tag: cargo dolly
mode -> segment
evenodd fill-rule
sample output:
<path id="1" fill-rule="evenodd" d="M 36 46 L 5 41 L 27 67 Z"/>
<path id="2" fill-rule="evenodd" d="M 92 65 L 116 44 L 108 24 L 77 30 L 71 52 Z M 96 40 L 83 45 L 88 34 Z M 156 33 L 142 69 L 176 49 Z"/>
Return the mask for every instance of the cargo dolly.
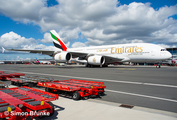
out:
<path id="1" fill-rule="evenodd" d="M 58 99 L 58 95 L 39 90 L 33 88 L 25 87 L 21 87 L 17 88 L 17 87 L 15 88 L 8 88 L 0 89 L 0 119 L 14 120 L 31 120 L 36 117 L 39 117 L 50 116 L 54 114 L 54 109 L 53 104 L 49 101 L 52 101 Z"/>
<path id="2" fill-rule="evenodd" d="M 0 74 L 4 73 L 4 71 L 0 71 Z"/>
<path id="3" fill-rule="evenodd" d="M 11 78 L 18 77 L 26 75 L 22 73 L 15 73 L 17 72 L 11 73 L 4 73 L 4 71 L 0 71 L 0 80 L 6 80 L 7 78 Z"/>
<path id="4" fill-rule="evenodd" d="M 62 80 L 47 82 L 38 82 L 38 86 L 40 86 L 45 87 L 45 91 L 48 92 L 63 92 L 63 91 L 71 94 L 73 99 L 75 100 L 79 100 L 79 99 L 87 96 L 87 97 L 95 95 L 103 95 L 104 91 L 104 87 L 105 89 L 106 87 L 104 84 L 104 82 L 99 82 L 91 81 L 81 80 L 71 79 L 69 80 Z"/>
<path id="5" fill-rule="evenodd" d="M 49 82 L 53 80 L 54 79 L 46 77 L 32 76 L 21 76 L 18 78 L 8 78 L 5 80 L 10 80 L 12 85 L 16 85 L 21 86 L 28 85 L 26 86 L 32 87 L 37 86 L 37 83 L 40 82 Z"/>

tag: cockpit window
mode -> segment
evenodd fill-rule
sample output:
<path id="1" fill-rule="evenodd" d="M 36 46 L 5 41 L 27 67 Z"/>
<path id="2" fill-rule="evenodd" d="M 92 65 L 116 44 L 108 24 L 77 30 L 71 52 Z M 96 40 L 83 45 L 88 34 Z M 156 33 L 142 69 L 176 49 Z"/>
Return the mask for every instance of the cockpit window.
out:
<path id="1" fill-rule="evenodd" d="M 161 51 L 168 51 L 165 49 L 161 49 Z"/>

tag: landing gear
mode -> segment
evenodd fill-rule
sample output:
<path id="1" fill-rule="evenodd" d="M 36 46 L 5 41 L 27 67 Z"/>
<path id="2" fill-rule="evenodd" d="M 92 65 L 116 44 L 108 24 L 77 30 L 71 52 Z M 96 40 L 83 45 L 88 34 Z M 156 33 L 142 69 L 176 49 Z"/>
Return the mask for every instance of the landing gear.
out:
<path id="1" fill-rule="evenodd" d="M 92 65 L 87 63 L 85 67 L 108 67 L 108 65 L 107 64 L 99 65 Z"/>
<path id="2" fill-rule="evenodd" d="M 109 67 L 107 66 L 109 65 L 106 64 L 102 65 L 102 67 Z"/>
<path id="3" fill-rule="evenodd" d="M 161 64 L 157 64 L 156 68 L 161 68 Z"/>
<path id="4" fill-rule="evenodd" d="M 87 67 L 96 67 L 96 65 L 92 65 L 87 63 L 86 66 Z"/>

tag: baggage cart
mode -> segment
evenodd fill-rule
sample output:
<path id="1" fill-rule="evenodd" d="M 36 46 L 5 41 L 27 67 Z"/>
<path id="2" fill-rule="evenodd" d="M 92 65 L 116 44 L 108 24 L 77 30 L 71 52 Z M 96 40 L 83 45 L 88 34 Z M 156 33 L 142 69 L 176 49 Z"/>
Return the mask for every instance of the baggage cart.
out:
<path id="1" fill-rule="evenodd" d="M 14 120 L 31 120 L 36 117 L 39 117 L 50 116 L 54 114 L 54 108 L 51 102 L 49 102 L 58 99 L 58 95 L 50 93 L 40 90 L 32 88 L 26 87 L 17 87 L 15 88 L 8 88 L 0 89 L 0 119 Z"/>
<path id="2" fill-rule="evenodd" d="M 34 76 L 21 76 L 18 78 L 7 78 L 6 80 L 12 81 L 11 82 L 12 85 L 23 86 L 27 86 L 32 87 L 37 86 L 37 83 L 40 82 L 49 82 L 53 80 L 53 78 L 44 77 Z"/>
<path id="3" fill-rule="evenodd" d="M 45 87 L 45 91 L 50 92 L 57 92 L 64 91 L 71 94 L 73 99 L 75 100 L 79 100 L 79 99 L 87 96 L 87 97 L 95 95 L 100 95 L 104 94 L 104 90 L 106 87 L 104 84 L 104 82 L 99 82 L 91 81 L 81 80 L 72 79 L 68 80 L 62 80 L 47 82 L 38 82 L 38 86 L 40 86 Z"/>
<path id="4" fill-rule="evenodd" d="M 0 71 L 0 80 L 6 80 L 8 78 L 12 78 L 16 77 L 25 76 L 25 74 L 23 73 L 15 73 L 17 72 L 11 73 L 4 73 L 4 71 Z"/>
<path id="5" fill-rule="evenodd" d="M 0 74 L 4 73 L 4 71 L 0 71 Z"/>

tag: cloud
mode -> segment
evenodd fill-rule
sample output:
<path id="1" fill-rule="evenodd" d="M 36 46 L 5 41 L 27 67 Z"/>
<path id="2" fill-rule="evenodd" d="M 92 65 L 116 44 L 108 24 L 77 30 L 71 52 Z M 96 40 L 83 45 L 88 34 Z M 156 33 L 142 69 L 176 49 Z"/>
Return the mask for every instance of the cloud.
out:
<path id="1" fill-rule="evenodd" d="M 79 42 L 76 42 L 72 44 L 72 48 L 85 47 L 87 46 L 83 43 Z"/>
<path id="2" fill-rule="evenodd" d="M 4 35 L 0 36 L 0 47 L 9 48 L 13 48 L 28 49 L 36 49 L 51 50 L 56 50 L 54 46 L 47 46 L 43 44 L 39 44 L 34 38 L 26 38 L 21 36 L 16 33 L 15 34 L 12 30 L 11 32 L 3 34 Z"/>
<path id="3" fill-rule="evenodd" d="M 41 8 L 45 7 L 45 4 L 46 0 L 45 1 L 43 0 L 24 0 L 26 1 L 20 0 L 12 0 L 14 1 L 8 0 L 4 1 L 0 1 L 1 6 L 0 7 L 0 11 L 5 15 L 12 18 L 12 19 L 16 21 L 20 21 L 25 23 L 32 22 L 36 22 L 40 20 L 40 16 L 39 13 L 41 9 Z"/>
<path id="4" fill-rule="evenodd" d="M 141 3 L 133 2 L 128 5 L 125 4 L 123 5 L 116 0 L 73 0 L 57 0 L 58 4 L 47 8 L 47 4 L 46 0 L 17 0 L 14 1 L 6 0 L 0 2 L 0 12 L 16 21 L 19 21 L 25 23 L 32 23 L 41 27 L 42 31 L 46 32 L 51 29 L 55 29 L 59 34 L 64 42 L 72 47 L 76 47 L 76 45 L 82 42 L 73 39 L 79 39 L 79 32 L 89 41 L 85 41 L 81 46 L 103 45 L 112 44 L 127 43 L 144 42 L 162 44 L 168 45 L 170 46 L 177 45 L 177 20 L 172 18 L 173 15 L 177 15 L 177 4 L 173 6 L 165 6 L 155 10 L 156 9 L 152 8 L 150 3 Z M 51 42 L 50 34 L 45 32 L 44 37 L 40 42 L 47 43 Z M 16 46 L 20 46 L 20 43 Z"/>
<path id="5" fill-rule="evenodd" d="M 11 32 L 3 34 L 4 35 L 0 36 L 0 44 L 1 42 L 0 47 L 13 48 L 20 48 L 23 46 L 21 45 L 26 45 L 30 44 L 32 45 L 37 44 L 35 40 L 36 39 L 30 38 L 21 37 L 21 36 L 17 34 L 12 31 Z"/>
<path id="6" fill-rule="evenodd" d="M 170 46 L 169 45 L 161 44 L 156 44 L 158 45 L 165 48 L 170 48 Z"/>
<path id="7" fill-rule="evenodd" d="M 44 39 L 41 40 L 41 42 L 46 43 L 52 43 L 52 39 L 50 33 L 45 33 L 44 35 Z"/>

